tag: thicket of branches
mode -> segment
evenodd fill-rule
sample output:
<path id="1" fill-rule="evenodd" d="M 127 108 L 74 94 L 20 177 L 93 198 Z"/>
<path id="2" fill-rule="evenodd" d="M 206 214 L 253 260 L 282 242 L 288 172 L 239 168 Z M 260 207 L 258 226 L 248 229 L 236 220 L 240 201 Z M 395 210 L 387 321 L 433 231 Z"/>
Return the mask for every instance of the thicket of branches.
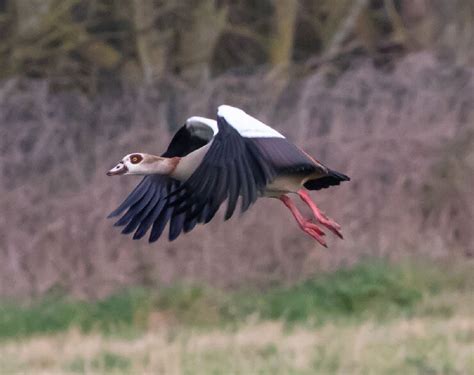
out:
<path id="1" fill-rule="evenodd" d="M 305 73 L 327 61 L 337 60 L 343 68 L 347 56 L 362 54 L 370 56 L 377 64 L 384 64 L 400 53 L 427 48 L 436 48 L 460 63 L 472 63 L 474 39 L 474 0 L 466 0 L 210 0 L 0 0 L 0 78 L 15 75 L 55 78 L 56 83 L 81 87 L 92 92 L 106 84 L 154 82 L 171 74 L 193 84 L 229 70 L 247 71 L 263 66 L 285 73 L 296 70 Z"/>
<path id="2" fill-rule="evenodd" d="M 369 254 L 394 258 L 409 254 L 423 254 L 435 257 L 472 256 L 474 208 L 471 189 L 474 184 L 474 71 L 441 64 L 428 54 L 416 54 L 401 60 L 390 74 L 375 69 L 369 61 L 362 61 L 329 87 L 324 73 L 318 73 L 286 84 L 271 79 L 264 73 L 247 77 L 227 74 L 194 89 L 172 82 L 91 97 L 77 92 L 52 90 L 47 81 L 9 80 L 0 86 L 0 295 L 38 295 L 55 288 L 77 294 L 97 297 L 129 284 L 159 285 L 163 282 L 191 280 L 227 287 L 255 284 L 262 286 L 277 280 L 290 282 L 320 270 L 347 264 Z M 170 243 L 164 238 L 153 245 L 122 236 L 105 216 L 114 209 L 140 179 L 132 176 L 112 179 L 104 173 L 127 152 L 142 151 L 158 154 L 165 149 L 172 133 L 168 129 L 168 123 L 178 126 L 190 115 L 213 116 L 220 102 L 237 105 L 283 132 L 305 150 L 332 167 L 352 176 L 351 182 L 330 190 L 313 194 L 315 201 L 343 226 L 344 242 L 328 235 L 329 249 L 324 249 L 300 231 L 286 208 L 278 200 L 262 199 L 244 215 L 225 223 L 220 212 L 213 221 Z"/>

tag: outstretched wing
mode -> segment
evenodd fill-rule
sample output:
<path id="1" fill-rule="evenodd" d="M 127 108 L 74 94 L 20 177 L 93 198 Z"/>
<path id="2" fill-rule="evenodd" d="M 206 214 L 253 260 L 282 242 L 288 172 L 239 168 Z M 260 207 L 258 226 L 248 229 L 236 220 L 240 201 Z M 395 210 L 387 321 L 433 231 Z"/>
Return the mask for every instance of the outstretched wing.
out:
<path id="1" fill-rule="evenodd" d="M 182 186 L 181 182 L 164 175 L 145 176 L 142 180 L 117 209 L 112 212 L 108 217 L 115 217 L 123 214 L 121 218 L 116 222 L 114 226 L 124 226 L 122 233 L 127 234 L 134 232 L 133 239 L 141 239 L 151 227 L 149 242 L 158 241 L 169 221 L 169 239 L 174 240 L 183 232 L 189 232 L 200 222 L 205 221 L 208 209 L 204 205 L 197 214 L 191 217 L 190 212 L 183 211 L 179 212 L 171 203 L 180 196 L 173 197 L 170 195 Z M 214 120 L 197 117 L 189 118 L 185 125 L 179 129 L 172 139 L 168 148 L 161 156 L 165 157 L 184 156 L 197 149 L 207 144 L 217 130 L 217 127 Z M 192 209 L 194 214 L 196 207 L 190 207 L 188 211 Z"/>
<path id="2" fill-rule="evenodd" d="M 169 202 L 170 206 L 177 207 L 177 212 L 188 212 L 188 217 L 193 218 L 200 214 L 205 206 L 209 212 L 207 219 L 213 216 L 223 202 L 227 199 L 228 203 L 225 216 L 226 220 L 233 215 L 239 196 L 242 201 L 241 212 L 246 211 L 249 207 L 265 189 L 267 185 L 275 178 L 277 171 L 267 159 L 255 143 L 250 141 L 250 136 L 285 138 L 280 134 L 239 109 L 227 106 L 219 106 L 217 120 L 218 132 L 215 136 L 205 156 L 193 174 L 171 196 L 175 197 L 174 201 Z"/>

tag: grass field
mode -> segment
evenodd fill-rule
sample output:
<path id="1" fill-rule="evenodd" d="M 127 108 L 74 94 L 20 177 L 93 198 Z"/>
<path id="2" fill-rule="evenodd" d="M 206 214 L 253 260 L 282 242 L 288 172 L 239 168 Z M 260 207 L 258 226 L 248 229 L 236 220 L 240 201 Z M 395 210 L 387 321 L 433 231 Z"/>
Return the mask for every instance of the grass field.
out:
<path id="1" fill-rule="evenodd" d="M 379 262 L 365 262 L 353 268 L 319 276 L 300 284 L 289 287 L 276 286 L 264 291 L 243 291 L 228 293 L 193 286 L 177 286 L 154 291 L 139 289 L 128 290 L 98 302 L 79 302 L 52 295 L 42 300 L 23 304 L 5 301 L 0 306 L 0 373 L 51 374 L 147 373 L 152 374 L 449 374 L 474 374 L 474 262 L 467 262 L 438 265 L 417 261 L 394 266 Z"/>

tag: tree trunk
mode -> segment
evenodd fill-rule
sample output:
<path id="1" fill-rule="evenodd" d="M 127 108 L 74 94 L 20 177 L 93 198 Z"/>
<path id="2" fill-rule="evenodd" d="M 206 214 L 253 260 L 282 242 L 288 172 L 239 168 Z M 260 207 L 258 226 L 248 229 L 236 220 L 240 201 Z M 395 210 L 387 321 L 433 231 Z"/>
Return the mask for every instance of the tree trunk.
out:
<path id="1" fill-rule="evenodd" d="M 363 13 L 364 9 L 368 6 L 369 0 L 356 0 L 351 2 L 349 7 L 348 12 L 344 13 L 344 17 L 340 18 L 337 24 L 337 28 L 333 34 L 327 46 L 325 55 L 329 56 L 336 55 L 341 48 L 344 43 L 355 29 L 359 18 Z"/>
<path id="2" fill-rule="evenodd" d="M 272 66 L 283 67 L 290 65 L 292 57 L 295 28 L 295 22 L 297 13 L 298 1 L 296 0 L 274 0 L 274 14 L 273 31 L 269 48 L 269 60 Z"/>
<path id="3" fill-rule="evenodd" d="M 132 0 L 133 10 L 134 11 L 133 18 L 136 35 L 136 42 L 139 60 L 141 66 L 143 71 L 144 81 L 150 84 L 165 73 L 166 65 L 167 48 L 166 35 L 155 26 L 155 21 L 158 15 L 158 10 L 153 1 L 149 0 Z"/>
<path id="4" fill-rule="evenodd" d="M 187 80 L 193 82 L 197 82 L 208 78 L 210 70 L 210 65 L 215 49 L 216 44 L 225 26 L 227 18 L 227 8 L 218 9 L 215 4 L 215 0 L 189 0 L 187 5 L 191 5 L 182 13 L 191 12 L 183 16 L 183 26 L 177 32 L 177 47 L 175 63 L 176 69 L 181 76 Z"/>
<path id="5" fill-rule="evenodd" d="M 43 18 L 50 10 L 51 0 L 15 0 L 14 2 L 16 17 L 16 31 L 18 35 L 27 37 L 41 30 Z"/>

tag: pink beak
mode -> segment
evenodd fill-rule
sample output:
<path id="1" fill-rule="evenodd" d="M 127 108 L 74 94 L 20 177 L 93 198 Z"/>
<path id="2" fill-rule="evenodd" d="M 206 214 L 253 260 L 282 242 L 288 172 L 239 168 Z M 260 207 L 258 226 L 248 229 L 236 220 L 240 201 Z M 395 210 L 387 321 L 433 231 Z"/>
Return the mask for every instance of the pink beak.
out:
<path id="1" fill-rule="evenodd" d="M 106 173 L 108 177 L 109 176 L 111 176 L 122 175 L 129 171 L 128 170 L 127 166 L 122 162 L 119 162 L 115 167 L 111 169 Z"/>

